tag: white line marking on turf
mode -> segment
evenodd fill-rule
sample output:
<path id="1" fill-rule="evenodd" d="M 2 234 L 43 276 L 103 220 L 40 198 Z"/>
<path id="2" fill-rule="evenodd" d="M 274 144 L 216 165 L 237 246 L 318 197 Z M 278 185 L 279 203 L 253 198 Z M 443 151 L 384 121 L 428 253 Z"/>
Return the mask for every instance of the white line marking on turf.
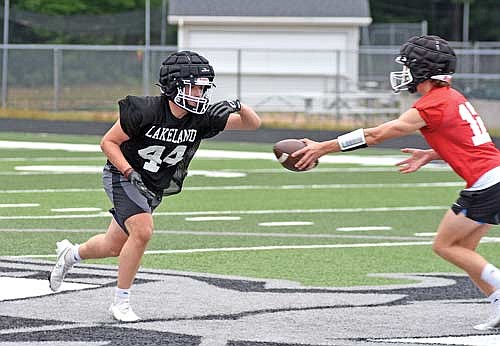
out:
<path id="1" fill-rule="evenodd" d="M 33 207 L 37 207 L 41 205 L 38 203 L 21 203 L 19 204 L 0 204 L 0 208 L 8 208 Z"/>
<path id="2" fill-rule="evenodd" d="M 299 233 L 255 232 L 244 232 L 204 231 L 176 230 L 154 230 L 155 234 L 195 235 L 200 236 L 221 236 L 252 237 L 273 237 L 296 238 L 322 238 L 359 239 L 372 239 L 395 240 L 418 240 L 421 239 L 417 237 L 401 236 L 389 236 L 367 235 L 345 235 L 331 234 Z M 103 233 L 105 229 L 0 229 L 0 232 L 28 232 L 49 233 L 53 232 L 70 233 Z"/>
<path id="3" fill-rule="evenodd" d="M 58 162 L 65 161 L 75 162 L 86 161 L 98 161 L 102 162 L 105 157 L 104 155 L 102 156 L 94 156 L 84 157 L 86 156 L 78 157 L 24 157 L 0 158 L 0 162 L 35 162 L 54 161 Z"/>
<path id="4" fill-rule="evenodd" d="M 298 190 L 321 189 L 350 189 L 357 188 L 361 189 L 374 188 L 425 188 L 434 187 L 438 188 L 457 187 L 462 187 L 464 186 L 463 182 L 440 182 L 438 183 L 425 183 L 381 184 L 324 184 L 302 185 L 288 185 L 278 186 L 274 185 L 270 186 L 266 185 L 248 185 L 226 186 L 195 186 L 183 188 L 183 191 L 238 190 Z M 7 190 L 0 190 L 0 193 L 10 194 L 25 193 L 56 193 L 79 192 L 89 192 L 102 191 L 102 189 L 90 188 L 91 189 L 79 188 L 63 188 L 61 189 L 27 189 L 23 190 L 19 189 Z"/>
<path id="5" fill-rule="evenodd" d="M 14 169 L 18 171 L 29 172 L 56 173 L 75 173 L 79 174 L 86 173 L 102 173 L 103 169 L 102 165 L 97 166 L 83 165 L 33 165 L 29 166 L 15 166 Z M 219 178 L 235 178 L 244 177 L 248 174 L 240 172 L 214 171 L 206 170 L 190 170 L 188 173 L 189 176 L 203 176 Z"/>
<path id="6" fill-rule="evenodd" d="M 358 188 L 362 189 L 371 188 L 418 188 L 441 187 L 464 187 L 464 182 L 438 182 L 436 183 L 404 183 L 394 184 L 382 183 L 360 184 L 323 184 L 301 185 L 249 185 L 227 186 L 211 186 L 187 187 L 183 190 L 197 191 L 204 190 L 292 190 L 315 189 L 347 189 Z"/>
<path id="7" fill-rule="evenodd" d="M 392 228 L 393 227 L 385 226 L 365 226 L 363 227 L 339 227 L 335 229 L 338 231 L 344 232 L 359 231 L 372 231 L 391 230 Z"/>
<path id="8" fill-rule="evenodd" d="M 101 152 L 100 146 L 96 144 L 75 144 L 65 143 L 43 142 L 16 141 L 6 141 L 0 140 L 0 148 L 11 149 L 28 149 L 51 150 L 61 150 L 73 152 Z"/>
<path id="9" fill-rule="evenodd" d="M 161 212 L 156 212 L 154 216 L 167 216 L 202 215 L 257 215 L 280 214 L 294 214 L 317 213 L 350 213 L 373 212 L 387 212 L 410 211 L 423 211 L 448 209 L 450 206 L 416 206 L 414 207 L 391 207 L 369 208 L 343 208 L 321 209 L 301 209 L 279 210 L 236 210 L 214 211 Z M 47 215 L 37 216 L 33 215 L 15 216 L 0 216 L 0 220 L 33 219 L 61 219 L 84 218 L 92 218 L 109 217 L 110 213 L 105 212 L 95 214 L 61 215 Z"/>
<path id="10" fill-rule="evenodd" d="M 76 173 L 102 173 L 103 169 L 102 165 L 98 166 L 78 165 L 33 165 L 31 166 L 15 166 L 14 169 L 18 171 L 53 172 Z"/>
<path id="11" fill-rule="evenodd" d="M 356 235 L 321 234 L 309 233 L 294 233 L 260 232 L 256 233 L 250 232 L 223 232 L 201 231 L 191 231 L 187 230 L 181 231 L 155 230 L 154 233 L 165 234 L 180 234 L 189 235 L 212 236 L 235 236 L 239 237 L 243 236 L 252 237 L 274 237 L 297 238 L 322 238 L 359 239 L 372 239 L 395 240 L 420 240 L 417 237 L 401 236 Z M 104 232 L 101 229 L 100 232 Z"/>
<path id="12" fill-rule="evenodd" d="M 313 170 L 308 171 L 307 173 L 332 173 L 339 172 L 343 173 L 350 172 L 397 172 L 397 167 L 332 167 L 328 168 L 324 167 L 318 167 Z M 287 171 L 282 168 L 264 168 L 260 169 L 224 169 L 224 171 L 243 171 L 248 173 L 257 174 L 264 174 L 281 173 L 294 174 L 294 172 Z M 420 170 L 435 171 L 448 171 L 452 169 L 448 165 L 436 164 L 428 164 L 425 166 L 420 168 Z"/>
<path id="13" fill-rule="evenodd" d="M 289 226 L 304 226 L 311 225 L 315 224 L 313 222 L 305 221 L 290 221 L 288 222 L 266 222 L 258 223 L 258 226 L 269 227 Z"/>
<path id="14" fill-rule="evenodd" d="M 420 242 L 392 242 L 370 243 L 342 244 L 332 244 L 310 245 L 295 245 L 273 246 L 243 247 L 213 248 L 187 249 L 169 250 L 149 250 L 144 253 L 148 255 L 165 254 L 194 253 L 223 252 L 252 251 L 286 250 L 304 249 L 302 250 L 316 249 L 352 248 L 377 247 L 417 246 L 433 244 L 431 241 L 422 241 Z M 31 255 L 9 256 L 9 258 L 52 258 L 58 256 L 52 254 L 50 255 Z"/>
<path id="15" fill-rule="evenodd" d="M 420 233 L 415 233 L 413 234 L 417 237 L 434 237 L 436 234 L 436 232 L 422 232 Z"/>
<path id="16" fill-rule="evenodd" d="M 80 208 L 55 208 L 51 209 L 51 211 L 56 212 L 95 212 L 103 210 L 100 208 L 86 207 L 82 207 Z"/>
<path id="17" fill-rule="evenodd" d="M 17 172 L 0 172 L 1 177 L 2 176 L 27 176 L 40 175 L 38 176 L 45 175 L 57 175 L 76 174 L 95 174 L 98 172 L 87 172 L 89 171 L 83 172 L 60 172 L 50 171 L 52 172 L 44 171 L 19 171 Z"/>
<path id="18" fill-rule="evenodd" d="M 215 216 L 213 217 L 186 217 L 185 220 L 188 221 L 237 221 L 241 219 L 240 217 L 220 216 L 219 217 Z"/>
<path id="19" fill-rule="evenodd" d="M 100 191 L 98 192 L 103 192 L 105 191 L 101 188 L 95 188 L 91 189 L 87 188 L 64 188 L 60 189 L 40 189 L 8 190 L 0 190 L 0 193 L 10 194 L 27 193 L 29 194 L 34 193 L 63 193 L 84 192 L 93 192 Z"/>
<path id="20" fill-rule="evenodd" d="M 293 250 L 302 249 L 306 250 L 311 249 L 323 249 L 346 248 L 386 247 L 411 246 L 430 245 L 434 242 L 431 241 L 417 241 L 413 242 L 391 242 L 369 243 L 343 244 L 333 244 L 311 245 L 296 245 L 274 246 L 244 247 L 214 248 L 190 249 L 166 250 L 153 250 L 147 251 L 144 253 L 150 255 L 161 254 L 195 253 L 222 252 L 253 251 L 286 250 Z M 57 256 L 53 254 L 49 255 L 31 255 L 9 256 L 9 258 L 53 258 Z M 493 241 L 487 239 L 483 239 L 480 243 L 489 243 Z"/>
<path id="21" fill-rule="evenodd" d="M 165 254 L 188 253 L 220 252 L 249 251 L 283 250 L 306 249 L 322 249 L 345 248 L 383 247 L 407 246 L 428 245 L 433 243 L 429 241 L 423 241 L 421 242 L 409 242 L 377 243 L 342 244 L 333 244 L 311 245 L 296 245 L 274 246 L 241 247 L 215 248 L 168 250 L 154 250 L 146 251 L 145 254 Z"/>
<path id="22" fill-rule="evenodd" d="M 55 143 L 19 141 L 0 141 L 0 148 L 17 149 L 31 149 L 54 150 L 62 150 L 74 152 L 101 152 L 100 146 L 96 144 L 81 144 Z M 347 163 L 363 165 L 382 166 L 393 166 L 407 156 L 400 155 L 388 156 L 383 156 L 379 155 L 375 156 L 349 155 L 326 155 L 321 158 L 321 163 Z M 230 151 L 224 150 L 213 150 L 199 149 L 196 154 L 196 158 L 239 159 L 262 159 L 276 161 L 275 154 L 268 152 Z"/>

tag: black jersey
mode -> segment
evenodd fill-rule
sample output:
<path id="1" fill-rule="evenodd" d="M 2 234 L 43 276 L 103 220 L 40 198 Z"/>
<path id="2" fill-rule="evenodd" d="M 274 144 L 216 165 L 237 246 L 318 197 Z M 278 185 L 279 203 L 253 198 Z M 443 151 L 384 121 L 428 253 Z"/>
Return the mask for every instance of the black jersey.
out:
<path id="1" fill-rule="evenodd" d="M 168 195 L 180 192 L 183 181 L 187 174 L 187 168 L 197 149 L 202 139 L 213 137 L 223 130 L 227 122 L 228 116 L 219 117 L 189 113 L 180 119 L 173 116 L 170 110 L 168 99 L 164 96 L 148 97 L 128 96 L 118 102 L 120 110 L 120 123 L 123 131 L 131 138 L 121 144 L 121 150 L 127 160 L 134 169 L 140 173 L 146 186 L 155 193 Z"/>

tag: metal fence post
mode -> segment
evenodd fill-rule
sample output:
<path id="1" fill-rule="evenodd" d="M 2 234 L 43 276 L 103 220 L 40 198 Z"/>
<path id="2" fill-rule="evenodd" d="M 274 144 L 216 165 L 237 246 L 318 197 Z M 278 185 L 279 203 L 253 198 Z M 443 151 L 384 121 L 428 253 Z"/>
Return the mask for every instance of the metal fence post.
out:
<path id="1" fill-rule="evenodd" d="M 143 60 L 143 93 L 145 97 L 149 94 L 150 80 L 150 0 L 146 0 L 145 5 L 145 40 Z"/>
<path id="2" fill-rule="evenodd" d="M 242 58 L 241 49 L 238 49 L 237 52 L 237 97 L 240 101 L 241 99 L 241 81 L 242 75 L 241 66 L 242 62 L 241 60 Z"/>
<path id="3" fill-rule="evenodd" d="M 2 71 L 2 96 L 1 94 L 2 100 L 2 108 L 6 108 L 7 104 L 8 70 L 8 47 L 9 25 L 9 0 L 4 0 L 4 24 L 3 28 L 4 32 L 3 33 L 3 48 Z"/>
<path id="4" fill-rule="evenodd" d="M 54 90 L 53 103 L 53 109 L 56 113 L 59 109 L 60 89 L 60 75 L 62 60 L 62 51 L 59 49 L 55 48 L 53 51 L 53 86 Z"/>
<path id="5" fill-rule="evenodd" d="M 335 51 L 336 55 L 336 68 L 335 89 L 335 100 L 336 120 L 336 124 L 340 123 L 341 118 L 340 109 L 341 98 L 340 95 L 341 92 L 340 87 L 341 89 L 340 80 L 340 52 L 341 51 L 337 50 Z"/>

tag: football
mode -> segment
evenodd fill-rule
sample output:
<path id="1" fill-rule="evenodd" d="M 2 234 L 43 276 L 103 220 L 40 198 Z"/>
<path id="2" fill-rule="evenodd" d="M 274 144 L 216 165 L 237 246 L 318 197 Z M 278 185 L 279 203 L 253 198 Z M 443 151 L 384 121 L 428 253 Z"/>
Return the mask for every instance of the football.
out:
<path id="1" fill-rule="evenodd" d="M 291 157 L 290 155 L 296 151 L 305 147 L 307 145 L 300 140 L 296 139 L 284 139 L 274 144 L 273 151 L 278 161 L 285 168 L 291 171 L 306 171 L 295 168 L 295 164 L 300 160 L 300 157 Z M 314 167 L 319 163 L 317 161 Z"/>

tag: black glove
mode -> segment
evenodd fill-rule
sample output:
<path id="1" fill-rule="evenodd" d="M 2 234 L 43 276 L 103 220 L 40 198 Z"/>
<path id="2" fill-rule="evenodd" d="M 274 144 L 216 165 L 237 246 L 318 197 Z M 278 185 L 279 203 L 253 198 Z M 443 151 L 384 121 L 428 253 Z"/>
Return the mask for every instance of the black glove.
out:
<path id="1" fill-rule="evenodd" d="M 132 169 L 128 169 L 124 174 L 127 179 L 138 189 L 141 194 L 145 196 L 149 201 L 153 200 L 153 201 L 157 198 L 155 194 L 145 186 L 145 185 L 140 174 L 134 170 Z"/>
<path id="2" fill-rule="evenodd" d="M 211 116 L 220 117 L 227 116 L 232 113 L 236 113 L 240 111 L 241 109 L 241 105 L 240 100 L 236 99 L 234 100 L 229 100 L 221 101 L 209 106 L 206 112 L 206 114 Z"/>

